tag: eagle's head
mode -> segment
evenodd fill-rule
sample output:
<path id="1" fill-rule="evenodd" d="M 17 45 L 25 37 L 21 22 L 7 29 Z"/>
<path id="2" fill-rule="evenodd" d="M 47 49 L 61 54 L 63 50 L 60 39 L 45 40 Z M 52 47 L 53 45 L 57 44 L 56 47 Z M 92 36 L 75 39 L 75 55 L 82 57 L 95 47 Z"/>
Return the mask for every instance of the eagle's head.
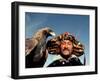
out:
<path id="1" fill-rule="evenodd" d="M 47 27 L 43 29 L 44 36 L 45 35 L 47 36 L 45 37 L 54 36 L 56 35 L 54 31 L 50 28 Z"/>
<path id="2" fill-rule="evenodd" d="M 34 38 L 39 41 L 40 41 L 45 38 L 48 38 L 50 36 L 55 36 L 55 32 L 50 28 L 49 27 L 45 27 L 40 29 L 33 35 L 32 39 L 34 40 Z"/>

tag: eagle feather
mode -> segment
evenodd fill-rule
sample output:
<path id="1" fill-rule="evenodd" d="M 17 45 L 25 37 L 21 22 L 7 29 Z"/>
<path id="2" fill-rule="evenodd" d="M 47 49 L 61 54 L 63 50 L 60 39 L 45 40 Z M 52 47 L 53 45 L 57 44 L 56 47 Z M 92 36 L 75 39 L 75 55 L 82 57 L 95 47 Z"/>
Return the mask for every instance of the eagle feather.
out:
<path id="1" fill-rule="evenodd" d="M 43 63 L 46 58 L 45 57 L 47 52 L 46 51 L 46 39 L 50 36 L 54 35 L 54 34 L 53 30 L 47 27 L 45 28 L 43 28 L 39 30 L 34 34 L 32 38 L 29 38 L 25 40 L 25 46 L 26 60 L 26 67 L 38 67 L 36 66 L 40 67 L 38 66 L 43 66 L 44 63 L 41 64 L 42 61 Z"/>

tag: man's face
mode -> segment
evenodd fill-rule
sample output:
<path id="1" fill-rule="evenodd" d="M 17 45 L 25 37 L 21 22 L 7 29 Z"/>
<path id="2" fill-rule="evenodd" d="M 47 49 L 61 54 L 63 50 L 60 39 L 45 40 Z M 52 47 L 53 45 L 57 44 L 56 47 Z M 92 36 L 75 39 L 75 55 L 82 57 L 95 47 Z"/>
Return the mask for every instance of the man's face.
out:
<path id="1" fill-rule="evenodd" d="M 64 56 L 68 56 L 71 55 L 73 49 L 73 45 L 71 41 L 69 40 L 65 40 L 61 42 L 61 52 Z"/>

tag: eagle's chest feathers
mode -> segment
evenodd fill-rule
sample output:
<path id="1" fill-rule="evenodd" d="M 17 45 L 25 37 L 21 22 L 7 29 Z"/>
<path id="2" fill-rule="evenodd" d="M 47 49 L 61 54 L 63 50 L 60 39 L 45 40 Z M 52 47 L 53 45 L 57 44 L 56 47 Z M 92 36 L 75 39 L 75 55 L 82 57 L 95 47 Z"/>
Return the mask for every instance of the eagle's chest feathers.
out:
<path id="1" fill-rule="evenodd" d="M 41 53 L 45 50 L 46 44 L 46 36 L 43 36 L 39 39 L 37 47 L 35 48 L 37 48 L 36 51 L 37 53 Z"/>

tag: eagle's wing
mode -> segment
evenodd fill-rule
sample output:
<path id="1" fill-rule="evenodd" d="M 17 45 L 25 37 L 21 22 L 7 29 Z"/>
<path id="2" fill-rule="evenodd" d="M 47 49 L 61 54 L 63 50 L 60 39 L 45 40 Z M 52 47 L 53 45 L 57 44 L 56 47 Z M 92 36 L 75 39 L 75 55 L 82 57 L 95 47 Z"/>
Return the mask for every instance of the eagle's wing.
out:
<path id="1" fill-rule="evenodd" d="M 32 50 L 33 49 L 37 46 L 38 42 L 36 39 L 31 39 L 27 38 L 26 40 L 25 38 L 25 54 L 28 55 Z"/>

